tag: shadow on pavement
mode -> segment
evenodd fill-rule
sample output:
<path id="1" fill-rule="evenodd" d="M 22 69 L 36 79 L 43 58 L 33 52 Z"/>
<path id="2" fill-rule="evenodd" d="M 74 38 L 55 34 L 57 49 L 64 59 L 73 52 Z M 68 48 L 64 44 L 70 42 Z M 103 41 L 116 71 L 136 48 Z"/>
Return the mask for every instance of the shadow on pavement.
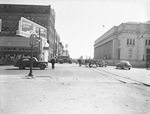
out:
<path id="1" fill-rule="evenodd" d="M 8 68 L 4 70 L 30 70 L 30 68 L 23 69 L 13 68 Z M 38 68 L 34 68 L 31 70 L 39 70 L 44 71 Z M 53 70 L 51 69 L 43 69 L 46 70 Z"/>

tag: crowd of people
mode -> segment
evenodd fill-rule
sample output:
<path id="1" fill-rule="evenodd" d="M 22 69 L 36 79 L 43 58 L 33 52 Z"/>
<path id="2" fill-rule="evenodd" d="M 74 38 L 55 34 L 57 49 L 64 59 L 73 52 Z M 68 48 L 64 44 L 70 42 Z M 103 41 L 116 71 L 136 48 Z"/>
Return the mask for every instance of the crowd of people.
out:
<path id="1" fill-rule="evenodd" d="M 87 66 L 91 68 L 92 66 L 91 67 L 92 63 L 92 60 L 91 59 L 87 59 L 83 60 L 82 59 L 78 59 L 79 66 L 82 66 L 83 63 L 86 67 Z"/>

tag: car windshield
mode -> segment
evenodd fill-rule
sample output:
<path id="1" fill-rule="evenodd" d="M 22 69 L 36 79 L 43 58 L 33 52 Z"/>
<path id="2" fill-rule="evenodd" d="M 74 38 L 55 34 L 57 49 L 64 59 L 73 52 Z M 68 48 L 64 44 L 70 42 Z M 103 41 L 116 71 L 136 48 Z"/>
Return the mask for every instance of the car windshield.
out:
<path id="1" fill-rule="evenodd" d="M 122 61 L 119 63 L 125 63 L 129 65 L 130 65 L 129 61 Z"/>
<path id="2" fill-rule="evenodd" d="M 126 63 L 129 65 L 131 64 L 127 61 Z"/>

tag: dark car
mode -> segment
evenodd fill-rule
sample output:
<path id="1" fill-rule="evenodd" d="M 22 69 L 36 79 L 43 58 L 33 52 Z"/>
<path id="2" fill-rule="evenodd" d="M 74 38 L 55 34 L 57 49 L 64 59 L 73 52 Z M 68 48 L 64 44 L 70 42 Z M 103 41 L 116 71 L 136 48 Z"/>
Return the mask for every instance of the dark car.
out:
<path id="1" fill-rule="evenodd" d="M 107 67 L 107 63 L 103 60 L 102 59 L 98 59 L 96 63 L 97 63 L 97 66 L 102 67 Z"/>
<path id="2" fill-rule="evenodd" d="M 130 70 L 132 66 L 129 61 L 120 61 L 120 62 L 116 64 L 116 68 L 119 69 L 117 68 L 125 69 L 126 68 Z"/>
<path id="3" fill-rule="evenodd" d="M 19 67 L 19 69 L 25 69 L 26 67 L 30 67 L 30 65 L 31 61 L 30 63 L 31 59 L 30 57 L 22 57 L 24 58 L 20 58 L 14 65 L 14 67 Z M 44 68 L 48 67 L 48 62 L 46 62 L 38 61 L 37 58 L 33 57 L 33 67 L 39 68 L 42 69 L 46 69 Z"/>
<path id="4" fill-rule="evenodd" d="M 88 61 L 89 67 L 92 67 L 97 66 L 96 59 L 89 59 Z"/>

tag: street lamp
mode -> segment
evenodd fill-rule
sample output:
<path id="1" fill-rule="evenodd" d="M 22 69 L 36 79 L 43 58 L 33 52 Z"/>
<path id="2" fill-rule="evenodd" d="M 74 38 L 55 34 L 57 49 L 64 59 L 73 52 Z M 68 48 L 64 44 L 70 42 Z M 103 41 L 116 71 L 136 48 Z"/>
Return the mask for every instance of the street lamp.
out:
<path id="1" fill-rule="evenodd" d="M 30 71 L 28 75 L 29 77 L 33 78 L 32 70 L 33 66 L 33 48 L 37 43 L 37 35 L 33 33 L 30 35 L 30 43 L 31 49 L 31 53 L 30 66 Z"/>

